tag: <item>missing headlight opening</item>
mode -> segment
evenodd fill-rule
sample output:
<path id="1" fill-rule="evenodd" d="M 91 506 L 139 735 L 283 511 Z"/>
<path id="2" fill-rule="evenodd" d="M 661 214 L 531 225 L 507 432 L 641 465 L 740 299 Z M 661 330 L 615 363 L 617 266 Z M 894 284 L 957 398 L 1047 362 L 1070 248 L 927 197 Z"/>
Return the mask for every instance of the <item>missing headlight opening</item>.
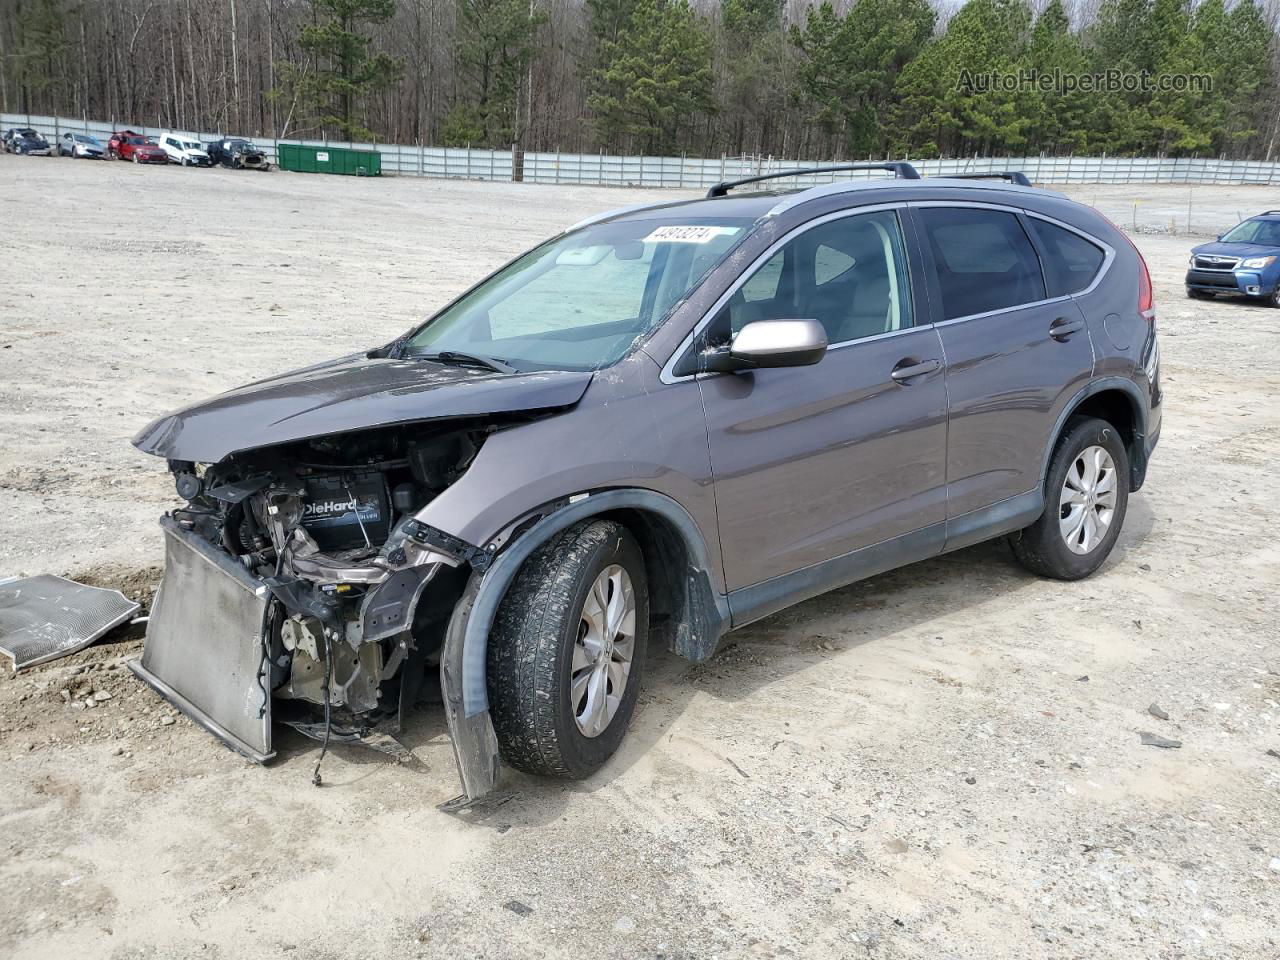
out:
<path id="1" fill-rule="evenodd" d="M 139 674 L 232 746 L 260 761 L 271 757 L 270 715 L 315 738 L 383 744 L 399 731 L 403 712 L 431 689 L 447 623 L 469 573 L 466 545 L 428 536 L 413 516 L 463 475 L 494 425 L 488 419 L 390 427 L 308 439 L 231 455 L 213 464 L 170 460 L 176 491 L 187 502 L 164 520 L 170 563 Z M 233 602 L 259 605 L 251 651 L 217 653 L 209 648 L 228 641 L 209 633 L 189 640 L 182 629 L 209 607 L 210 587 L 202 583 L 220 570 L 242 579 L 245 590 Z M 240 680 L 239 699 L 189 674 L 215 668 Z M 199 556 L 205 563 L 178 559 Z"/>

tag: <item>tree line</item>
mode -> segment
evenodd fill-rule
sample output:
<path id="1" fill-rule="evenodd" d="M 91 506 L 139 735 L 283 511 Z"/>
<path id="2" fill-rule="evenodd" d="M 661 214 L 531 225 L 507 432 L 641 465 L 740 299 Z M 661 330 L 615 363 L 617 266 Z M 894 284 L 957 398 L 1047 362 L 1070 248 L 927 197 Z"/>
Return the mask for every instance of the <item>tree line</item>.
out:
<path id="1" fill-rule="evenodd" d="M 1203 155 L 1272 159 L 1280 132 L 1280 0 L 974 0 L 944 9 L 927 0 L 259 0 L 6 0 L 0 7 L 0 102 L 4 110 L 266 136 L 625 153 L 776 156 L 816 159 L 1089 153 Z M 1101 87 L 1068 79 L 1110 77 Z"/>

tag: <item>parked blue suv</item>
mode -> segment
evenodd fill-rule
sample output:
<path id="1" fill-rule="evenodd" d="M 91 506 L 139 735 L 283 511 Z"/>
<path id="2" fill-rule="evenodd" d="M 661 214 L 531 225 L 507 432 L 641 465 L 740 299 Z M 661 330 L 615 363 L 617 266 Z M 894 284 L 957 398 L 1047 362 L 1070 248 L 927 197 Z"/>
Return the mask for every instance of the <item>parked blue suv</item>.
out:
<path id="1" fill-rule="evenodd" d="M 1185 281 L 1188 296 L 1194 298 L 1210 298 L 1217 294 L 1241 295 L 1253 298 L 1266 298 L 1272 306 L 1280 307 L 1280 210 L 1272 210 L 1244 221 L 1212 242 L 1193 248 Z"/>

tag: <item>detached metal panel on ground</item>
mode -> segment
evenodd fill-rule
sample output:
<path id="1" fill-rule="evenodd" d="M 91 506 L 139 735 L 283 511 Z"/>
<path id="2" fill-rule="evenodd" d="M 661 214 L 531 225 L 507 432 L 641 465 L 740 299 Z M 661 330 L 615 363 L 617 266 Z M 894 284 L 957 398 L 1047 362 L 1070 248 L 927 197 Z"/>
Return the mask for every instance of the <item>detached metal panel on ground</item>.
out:
<path id="1" fill-rule="evenodd" d="M 128 599 L 121 592 L 85 585 L 55 575 L 39 575 L 27 578 L 16 578 L 0 581 L 0 651 L 12 657 L 15 670 L 20 670 L 68 655 L 88 646 L 112 629 L 126 621 L 138 611 L 139 604 Z"/>

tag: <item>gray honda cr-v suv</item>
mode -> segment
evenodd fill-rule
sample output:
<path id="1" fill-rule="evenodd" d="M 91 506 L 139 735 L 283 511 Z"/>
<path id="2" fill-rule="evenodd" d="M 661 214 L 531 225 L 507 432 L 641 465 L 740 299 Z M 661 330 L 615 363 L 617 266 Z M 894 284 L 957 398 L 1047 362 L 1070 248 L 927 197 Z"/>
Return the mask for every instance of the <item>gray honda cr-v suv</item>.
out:
<path id="1" fill-rule="evenodd" d="M 707 198 L 619 210 L 579 224 L 516 259 L 392 344 L 233 390 L 153 422 L 134 443 L 168 460 L 185 504 L 165 516 L 167 567 L 137 674 L 233 747 L 261 762 L 272 757 L 272 717 L 324 739 L 365 740 L 394 732 L 437 673 L 467 799 L 493 787 L 500 757 L 526 771 L 571 778 L 591 774 L 615 751 L 632 715 L 648 645 L 660 642 L 692 661 L 706 660 L 726 632 L 844 583 L 1003 535 L 1035 573 L 1071 581 L 1094 572 L 1112 549 L 1159 433 L 1161 399 L 1152 286 L 1143 260 L 1124 234 L 1093 210 L 1053 193 L 1008 183 L 918 178 L 908 165 L 887 165 L 899 178 L 744 194 L 721 184 Z"/>

